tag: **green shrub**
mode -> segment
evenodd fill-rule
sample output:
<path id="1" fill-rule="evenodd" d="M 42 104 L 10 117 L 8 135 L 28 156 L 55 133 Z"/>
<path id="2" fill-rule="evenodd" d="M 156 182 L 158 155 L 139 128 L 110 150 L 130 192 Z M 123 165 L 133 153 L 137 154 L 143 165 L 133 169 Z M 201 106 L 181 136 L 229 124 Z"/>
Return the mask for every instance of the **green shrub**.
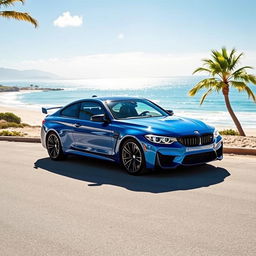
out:
<path id="1" fill-rule="evenodd" d="M 14 131 L 3 130 L 1 131 L 0 132 L 0 136 L 24 136 L 24 134 L 20 132 Z"/>
<path id="2" fill-rule="evenodd" d="M 239 136 L 239 133 L 236 131 L 232 129 L 226 129 L 218 132 L 222 135 L 230 135 Z"/>
<path id="3" fill-rule="evenodd" d="M 19 124 L 12 122 L 0 122 L 0 129 L 4 129 L 12 127 L 15 128 L 23 128 L 27 125 L 25 125 L 22 123 L 23 124 Z"/>
<path id="4" fill-rule="evenodd" d="M 19 124 L 20 124 L 21 120 L 21 118 L 14 114 L 10 112 L 5 112 L 7 113 L 0 113 L 0 120 L 4 120 L 8 122 L 13 122 Z"/>

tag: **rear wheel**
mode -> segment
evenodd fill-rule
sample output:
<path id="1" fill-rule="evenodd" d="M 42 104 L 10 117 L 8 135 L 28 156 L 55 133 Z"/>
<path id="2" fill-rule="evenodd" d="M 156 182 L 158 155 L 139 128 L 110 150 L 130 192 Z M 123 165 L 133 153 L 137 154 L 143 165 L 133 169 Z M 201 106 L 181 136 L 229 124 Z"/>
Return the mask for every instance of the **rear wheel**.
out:
<path id="1" fill-rule="evenodd" d="M 129 140 L 125 141 L 121 148 L 121 158 L 123 167 L 125 168 L 128 173 L 134 175 L 138 175 L 144 172 L 145 170 L 145 159 L 143 151 L 139 143 L 132 139 L 127 139 Z"/>
<path id="2" fill-rule="evenodd" d="M 61 145 L 60 140 L 55 132 L 51 132 L 47 137 L 46 145 L 49 156 L 52 160 L 61 160 L 65 158 L 65 156 L 62 149 Z"/>

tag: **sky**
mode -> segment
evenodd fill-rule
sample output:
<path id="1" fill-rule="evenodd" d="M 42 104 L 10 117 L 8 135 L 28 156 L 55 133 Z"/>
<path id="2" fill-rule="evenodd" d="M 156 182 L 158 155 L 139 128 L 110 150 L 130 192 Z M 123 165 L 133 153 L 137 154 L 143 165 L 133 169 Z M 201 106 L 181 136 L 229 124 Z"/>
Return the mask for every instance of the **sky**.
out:
<path id="1" fill-rule="evenodd" d="M 36 30 L 31 24 L 0 18 L 0 67 L 23 69 L 38 69 L 55 73 L 66 78 L 109 77 L 143 77 L 147 76 L 154 77 L 167 76 L 190 75 L 196 67 L 200 66 L 200 59 L 209 57 L 211 49 L 220 49 L 223 45 L 230 49 L 234 47 L 239 51 L 245 53 L 242 64 L 251 65 L 256 68 L 256 35 L 255 31 L 256 23 L 256 0 L 112 0 L 27 0 L 24 5 L 17 2 L 14 7 L 7 9 L 28 12 L 39 21 L 39 26 Z"/>

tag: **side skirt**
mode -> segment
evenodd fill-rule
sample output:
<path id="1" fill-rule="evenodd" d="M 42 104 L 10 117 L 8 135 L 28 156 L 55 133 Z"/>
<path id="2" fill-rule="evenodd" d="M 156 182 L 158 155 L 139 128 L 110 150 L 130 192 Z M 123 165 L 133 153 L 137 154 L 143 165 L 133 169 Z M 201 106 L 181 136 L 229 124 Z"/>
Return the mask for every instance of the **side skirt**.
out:
<path id="1" fill-rule="evenodd" d="M 72 154 L 84 156 L 88 157 L 95 158 L 103 160 L 107 160 L 109 161 L 116 162 L 115 158 L 111 156 L 107 156 L 103 154 L 91 152 L 85 150 L 74 148 L 72 146 L 72 148 L 65 151 L 66 154 Z"/>

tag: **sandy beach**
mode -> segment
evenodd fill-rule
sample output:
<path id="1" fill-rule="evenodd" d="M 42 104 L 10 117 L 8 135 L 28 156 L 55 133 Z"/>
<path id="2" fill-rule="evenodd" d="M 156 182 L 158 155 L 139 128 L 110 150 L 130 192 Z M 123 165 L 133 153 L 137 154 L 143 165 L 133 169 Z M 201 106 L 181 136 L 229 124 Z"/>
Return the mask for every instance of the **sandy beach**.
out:
<path id="1" fill-rule="evenodd" d="M 43 118 L 44 120 L 45 115 L 39 110 L 26 109 L 26 108 L 17 107 L 1 106 L 0 104 L 0 112 L 11 112 L 15 114 L 21 118 L 22 122 L 26 123 L 30 125 L 36 126 L 41 125 Z"/>
<path id="2" fill-rule="evenodd" d="M 0 112 L 11 112 L 15 114 L 20 117 L 23 123 L 26 123 L 30 125 L 36 126 L 41 125 L 43 119 L 45 115 L 42 113 L 40 109 L 34 109 L 24 106 L 13 106 L 8 104 L 8 100 L 11 94 L 22 94 L 26 93 L 35 92 L 34 90 L 25 90 L 27 91 L 17 92 L 1 92 L 0 94 L 1 98 L 0 105 Z M 39 90 L 36 91 L 39 92 Z"/>

